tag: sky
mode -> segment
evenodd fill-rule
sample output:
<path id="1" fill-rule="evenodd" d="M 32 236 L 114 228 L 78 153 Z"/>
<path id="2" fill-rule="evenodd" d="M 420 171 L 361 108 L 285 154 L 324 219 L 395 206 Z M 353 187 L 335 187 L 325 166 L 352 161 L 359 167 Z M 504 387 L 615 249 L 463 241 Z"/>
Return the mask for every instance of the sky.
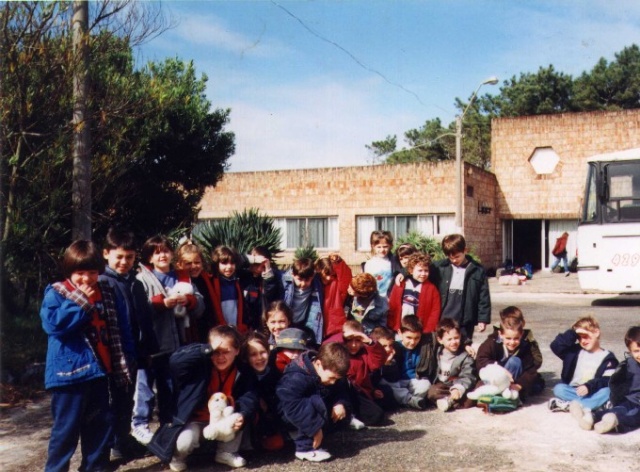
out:
<path id="1" fill-rule="evenodd" d="M 576 76 L 591 70 L 600 58 L 615 61 L 615 53 L 632 44 L 640 44 L 640 2 L 633 0 L 312 0 L 241 0 L 181 1 L 162 1 L 162 8 L 175 26 L 144 45 L 139 52 L 140 63 L 172 57 L 193 61 L 197 72 L 208 76 L 207 95 L 214 108 L 230 109 L 230 121 L 225 130 L 235 132 L 236 151 L 229 161 L 231 172 L 368 165 L 374 157 L 365 145 L 395 134 L 400 148 L 405 146 L 404 131 L 420 127 L 428 120 L 439 118 L 445 126 L 456 119 L 455 97 L 467 100 L 485 79 L 495 76 L 501 80 L 497 86 L 483 85 L 478 94 L 497 94 L 504 81 L 552 64 L 556 71 Z"/>

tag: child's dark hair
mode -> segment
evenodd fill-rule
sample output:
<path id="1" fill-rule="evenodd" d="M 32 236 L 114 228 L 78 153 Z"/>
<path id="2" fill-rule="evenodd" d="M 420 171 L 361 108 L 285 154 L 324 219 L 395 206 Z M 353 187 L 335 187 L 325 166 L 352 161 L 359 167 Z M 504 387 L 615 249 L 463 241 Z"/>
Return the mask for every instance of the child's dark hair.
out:
<path id="1" fill-rule="evenodd" d="M 431 262 L 431 257 L 427 254 L 418 252 L 411 255 L 407 263 L 407 270 L 410 274 L 416 266 L 421 265 L 429 269 Z"/>
<path id="2" fill-rule="evenodd" d="M 108 231 L 104 241 L 103 248 L 108 251 L 117 249 L 121 249 L 127 251 L 136 251 L 135 238 L 133 232 L 123 229 L 111 227 Z"/>
<path id="3" fill-rule="evenodd" d="M 264 257 L 269 260 L 273 259 L 272 258 L 272 254 L 270 250 L 265 246 L 255 246 L 251 251 L 252 256 L 253 255 L 259 255 Z"/>
<path id="4" fill-rule="evenodd" d="M 282 300 L 277 300 L 270 303 L 264 311 L 262 317 L 262 323 L 265 333 L 268 333 L 267 322 L 270 316 L 276 312 L 280 312 L 284 314 L 288 321 L 288 325 L 291 326 L 293 319 L 293 313 L 290 307 Z"/>
<path id="5" fill-rule="evenodd" d="M 81 271 L 97 271 L 101 274 L 104 270 L 105 262 L 101 252 L 93 242 L 88 240 L 76 240 L 65 250 L 61 264 L 61 270 L 65 279 L 70 277 L 74 272 Z"/>
<path id="6" fill-rule="evenodd" d="M 625 335 L 624 341 L 627 348 L 630 348 L 630 343 L 635 342 L 639 347 L 640 345 L 640 326 L 635 326 L 630 328 L 629 328 Z"/>
<path id="7" fill-rule="evenodd" d="M 346 376 L 349 370 L 350 364 L 350 356 L 348 350 L 344 344 L 336 342 L 331 342 L 321 345 L 320 349 L 315 359 L 320 361 L 323 369 L 328 370 L 342 378 Z"/>
<path id="8" fill-rule="evenodd" d="M 500 311 L 500 318 L 502 323 L 508 318 L 513 318 L 522 321 L 524 326 L 524 317 L 522 311 L 518 307 L 514 306 L 510 306 Z"/>
<path id="9" fill-rule="evenodd" d="M 460 328 L 459 324 L 456 320 L 449 318 L 441 318 L 436 328 L 436 332 L 437 338 L 443 338 L 446 333 L 453 330 L 457 331 L 460 335 Z"/>
<path id="10" fill-rule="evenodd" d="M 400 329 L 401 333 L 407 332 L 407 331 L 415 333 L 422 333 L 423 326 L 420 320 L 417 316 L 413 315 L 408 315 L 403 317 L 401 321 L 401 325 Z"/>
<path id="11" fill-rule="evenodd" d="M 242 342 L 242 337 L 235 327 L 230 325 L 219 325 L 212 328 L 209 332 L 209 339 L 214 336 L 219 336 L 231 340 L 234 348 L 240 349 Z"/>
<path id="12" fill-rule="evenodd" d="M 314 266 L 315 272 L 319 274 L 323 277 L 328 277 L 336 274 L 333 268 L 333 265 L 329 257 L 321 257 L 315 261 Z"/>
<path id="13" fill-rule="evenodd" d="M 408 243 L 404 243 L 404 244 L 399 245 L 396 250 L 395 253 L 398 259 L 408 256 L 409 256 L 419 251 L 417 249 L 413 244 Z"/>
<path id="14" fill-rule="evenodd" d="M 156 235 L 146 240 L 141 249 L 141 259 L 144 264 L 149 264 L 152 256 L 156 253 L 164 249 L 168 250 L 173 253 L 173 249 L 172 245 L 170 241 L 166 236 L 161 235 Z"/>
<path id="15" fill-rule="evenodd" d="M 230 263 L 238 264 L 238 256 L 236 252 L 231 248 L 226 246 L 221 246 L 216 247 L 211 254 L 212 264 L 211 272 L 215 275 L 219 275 L 219 264 L 221 263 L 225 264 Z"/>
<path id="16" fill-rule="evenodd" d="M 361 323 L 353 319 L 351 319 L 345 321 L 342 328 L 344 333 L 345 328 L 349 328 L 353 331 L 362 333 L 363 331 L 364 333 L 363 328 Z"/>
<path id="17" fill-rule="evenodd" d="M 504 331 L 509 330 L 516 331 L 522 333 L 524 330 L 524 319 L 510 316 L 508 316 L 501 320 L 500 327 L 500 332 L 504 333 Z"/>
<path id="18" fill-rule="evenodd" d="M 270 349 L 267 338 L 263 334 L 256 332 L 250 332 L 245 338 L 242 343 L 240 350 L 240 358 L 243 362 L 248 363 L 249 359 L 249 344 L 252 342 L 258 343 L 269 353 Z"/>
<path id="19" fill-rule="evenodd" d="M 372 340 L 378 341 L 382 339 L 394 341 L 395 337 L 394 332 L 386 326 L 377 326 L 371 331 L 370 336 Z"/>
<path id="20" fill-rule="evenodd" d="M 315 272 L 314 264 L 312 260 L 308 258 L 295 259 L 292 265 L 292 273 L 293 275 L 303 279 L 308 279 L 314 276 Z"/>
<path id="21" fill-rule="evenodd" d="M 460 234 L 452 234 L 444 237 L 441 244 L 444 254 L 447 256 L 465 252 L 466 248 L 466 242 L 464 236 Z"/>
<path id="22" fill-rule="evenodd" d="M 384 241 L 388 243 L 390 247 L 393 246 L 393 236 L 390 231 L 374 230 L 370 236 L 370 242 L 372 254 L 374 250 L 374 246 L 378 244 L 382 241 Z"/>

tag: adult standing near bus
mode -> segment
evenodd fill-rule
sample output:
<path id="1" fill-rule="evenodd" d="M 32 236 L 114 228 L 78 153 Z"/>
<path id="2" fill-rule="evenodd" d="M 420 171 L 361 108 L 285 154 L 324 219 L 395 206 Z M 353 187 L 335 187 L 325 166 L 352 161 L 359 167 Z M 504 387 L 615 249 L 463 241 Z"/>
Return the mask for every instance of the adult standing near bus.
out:
<path id="1" fill-rule="evenodd" d="M 553 271 L 562 260 L 566 278 L 570 275 L 566 247 L 569 234 L 565 231 L 561 236 L 557 238 L 554 248 L 552 253 L 556 259 L 555 260 L 551 267 L 551 271 Z"/>

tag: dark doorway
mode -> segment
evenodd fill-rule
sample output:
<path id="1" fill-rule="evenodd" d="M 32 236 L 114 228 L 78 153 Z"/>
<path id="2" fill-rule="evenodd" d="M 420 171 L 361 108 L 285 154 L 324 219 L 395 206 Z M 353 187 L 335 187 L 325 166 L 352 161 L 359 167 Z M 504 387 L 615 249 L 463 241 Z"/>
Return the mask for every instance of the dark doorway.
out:
<path id="1" fill-rule="evenodd" d="M 521 266 L 527 263 L 531 263 L 536 271 L 542 268 L 541 254 L 541 234 L 542 224 L 541 220 L 513 220 L 513 261 L 515 266 Z"/>

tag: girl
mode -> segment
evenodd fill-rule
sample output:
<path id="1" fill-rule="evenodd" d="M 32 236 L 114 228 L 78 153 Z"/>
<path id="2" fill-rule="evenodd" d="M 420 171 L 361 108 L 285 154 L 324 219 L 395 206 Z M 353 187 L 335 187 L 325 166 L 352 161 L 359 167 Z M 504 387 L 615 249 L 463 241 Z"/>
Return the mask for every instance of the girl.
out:
<path id="1" fill-rule="evenodd" d="M 236 269 L 238 257 L 235 251 L 228 247 L 224 246 L 219 246 L 212 252 L 212 275 L 211 277 L 213 288 L 212 296 L 213 300 L 213 310 L 216 324 L 236 326 L 238 330 L 242 333 L 246 332 L 248 328 L 244 318 L 244 308 L 243 293 L 238 279 L 236 276 Z"/>
<path id="2" fill-rule="evenodd" d="M 323 339 L 336 333 L 341 332 L 345 319 L 344 306 L 352 276 L 351 270 L 338 254 L 334 254 L 318 259 L 315 263 L 315 270 L 319 275 L 324 287 L 324 299 L 323 306 L 324 324 Z"/>
<path id="3" fill-rule="evenodd" d="M 181 271 L 172 271 L 171 264 L 173 253 L 170 242 L 166 237 L 158 235 L 147 240 L 142 247 L 140 270 L 137 276 L 144 286 L 148 299 L 154 310 L 153 326 L 159 346 L 158 354 L 152 357 L 151 366 L 147 369 L 139 369 L 136 381 L 136 387 L 134 395 L 134 411 L 132 421 L 132 435 L 141 443 L 145 445 L 151 440 L 152 434 L 149 429 L 155 396 L 153 386 L 155 382 L 158 399 L 159 418 L 161 423 L 170 422 L 172 418 L 171 404 L 172 388 L 169 367 L 169 358 L 181 345 L 191 341 L 190 332 L 190 318 L 200 317 L 204 308 L 203 300 L 196 288 L 193 295 L 185 295 L 169 296 L 168 290 L 178 282 L 190 282 L 189 273 Z M 188 311 L 188 317 L 176 318 L 173 311 L 178 305 L 185 306 Z"/>
<path id="4" fill-rule="evenodd" d="M 107 374 L 118 385 L 123 387 L 131 384 L 130 374 L 122 349 L 114 294 L 107 283 L 98 281 L 99 274 L 104 270 L 104 261 L 98 248 L 90 241 L 76 241 L 68 247 L 63 256 L 62 269 L 65 280 L 46 287 L 40 315 L 43 327 L 48 336 L 48 345 L 45 372 L 45 386 L 52 391 L 51 406 L 53 421 L 45 471 L 68 470 L 79 439 L 82 445 L 82 458 L 80 470 L 106 470 L 109 466 L 109 441 L 113 432 L 109 419 L 109 393 Z"/>
<path id="5" fill-rule="evenodd" d="M 383 296 L 388 298 L 392 285 L 394 273 L 400 272 L 401 268 L 397 267 L 397 263 L 394 263 L 395 257 L 392 257 L 391 249 L 393 245 L 393 237 L 390 231 L 372 231 L 370 239 L 372 257 L 364 263 L 363 271 L 372 274 L 376 279 L 379 293 Z"/>
<path id="6" fill-rule="evenodd" d="M 387 321 L 388 303 L 386 298 L 378 294 L 376 280 L 371 274 L 365 273 L 361 273 L 352 278 L 349 288 L 350 297 L 345 301 L 345 310 L 347 319 L 353 319 L 361 323 L 364 332 L 368 337 L 372 330 L 379 326 L 387 326 Z"/>
<path id="7" fill-rule="evenodd" d="M 275 347 L 280 332 L 285 329 L 291 326 L 293 317 L 293 313 L 287 304 L 284 301 L 280 300 L 271 303 L 265 311 L 263 315 L 263 325 L 268 336 L 268 343 L 271 350 Z"/>
<path id="8" fill-rule="evenodd" d="M 248 263 L 248 267 L 244 268 L 239 273 L 240 284 L 243 290 L 244 306 L 243 305 L 245 322 L 252 330 L 260 330 L 262 318 L 262 315 L 270 302 L 281 298 L 280 290 L 281 286 L 280 275 L 277 269 L 273 265 L 271 260 L 272 256 L 270 251 L 266 247 L 258 246 L 251 250 L 250 254 L 243 257 Z"/>
<path id="9" fill-rule="evenodd" d="M 176 421 L 163 426 L 154 437 L 148 448 L 164 461 L 171 457 L 170 467 L 172 471 L 182 471 L 187 469 L 186 459 L 203 441 L 203 429 L 209 422 L 208 400 L 214 393 L 221 392 L 227 396 L 230 405 L 234 406 L 235 412 L 240 414 L 234 425 L 236 435 L 230 442 L 218 442 L 214 461 L 234 468 L 246 466 L 246 460 L 238 454 L 244 426 L 250 423 L 258 407 L 258 396 L 256 390 L 256 378 L 252 371 L 237 363 L 240 350 L 241 336 L 235 327 L 224 325 L 213 327 L 210 333 L 208 344 L 191 344 L 180 349 L 172 356 L 171 368 L 176 384 Z"/>

